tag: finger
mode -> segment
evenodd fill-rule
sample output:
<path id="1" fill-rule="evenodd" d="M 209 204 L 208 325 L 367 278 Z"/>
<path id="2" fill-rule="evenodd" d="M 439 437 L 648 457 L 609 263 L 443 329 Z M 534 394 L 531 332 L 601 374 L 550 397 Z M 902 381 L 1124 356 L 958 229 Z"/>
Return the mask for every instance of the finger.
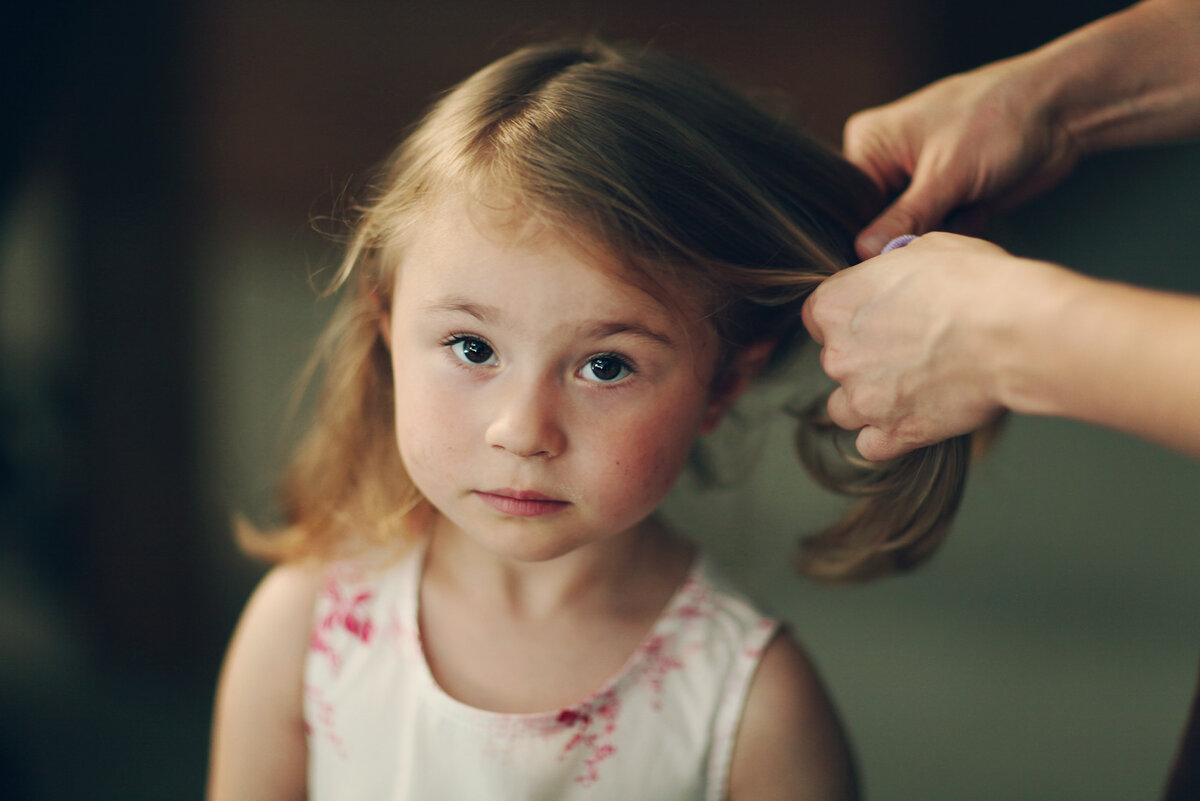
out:
<path id="1" fill-rule="evenodd" d="M 818 302 L 818 294 L 820 286 L 806 299 L 802 306 L 801 313 L 802 322 L 810 337 L 818 344 L 824 345 L 824 336 L 822 328 L 816 320 L 816 314 L 815 307 Z"/>
<path id="2" fill-rule="evenodd" d="M 856 440 L 856 447 L 860 455 L 866 460 L 875 462 L 890 460 L 909 452 L 915 448 L 915 446 L 898 442 L 894 438 L 890 437 L 881 429 L 870 426 L 861 429 Z"/>
<path id="3" fill-rule="evenodd" d="M 827 412 L 831 422 L 845 430 L 852 431 L 861 429 L 866 423 L 865 419 L 851 408 L 848 395 L 844 387 L 838 385 L 830 395 L 826 404 Z"/>
<path id="4" fill-rule="evenodd" d="M 937 181 L 915 179 L 911 186 L 860 233 L 856 240 L 856 249 L 860 257 L 865 259 L 878 255 L 888 241 L 905 234 L 924 234 L 936 228 L 959 201 L 958 195 L 948 188 L 950 184 Z"/>
<path id="5" fill-rule="evenodd" d="M 843 138 L 842 155 L 851 163 L 860 169 L 884 193 L 899 190 L 911 180 L 911 172 L 902 165 L 912 165 L 914 161 L 897 152 L 897 148 L 903 148 L 903 143 L 895 138 L 895 127 L 881 120 L 880 108 L 862 110 L 848 118 L 843 128 Z"/>

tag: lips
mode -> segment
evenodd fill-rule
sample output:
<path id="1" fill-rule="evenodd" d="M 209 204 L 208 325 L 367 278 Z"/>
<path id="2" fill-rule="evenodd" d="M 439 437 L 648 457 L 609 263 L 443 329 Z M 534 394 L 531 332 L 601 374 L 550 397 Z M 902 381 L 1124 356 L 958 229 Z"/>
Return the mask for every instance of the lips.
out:
<path id="1" fill-rule="evenodd" d="M 508 489 L 499 489 L 490 491 L 476 491 L 475 495 L 486 505 L 503 514 L 518 517 L 538 517 L 552 514 L 562 511 L 570 505 L 568 501 L 556 500 L 539 492 Z"/>

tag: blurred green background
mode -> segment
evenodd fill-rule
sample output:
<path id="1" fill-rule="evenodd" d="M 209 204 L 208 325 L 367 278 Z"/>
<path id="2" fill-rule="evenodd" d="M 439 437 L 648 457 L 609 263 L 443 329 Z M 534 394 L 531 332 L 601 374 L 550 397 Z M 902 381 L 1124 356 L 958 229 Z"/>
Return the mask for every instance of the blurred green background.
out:
<path id="1" fill-rule="evenodd" d="M 336 260 L 330 217 L 435 93 L 521 42 L 586 31 L 646 40 L 708 65 L 750 88 L 774 91 L 816 135 L 835 146 L 848 113 L 898 96 L 942 75 L 1028 49 L 1124 4 L 1111 2 L 950 2 L 865 0 L 732 3 L 573 1 L 137 2 L 121 6 L 55 0 L 14 6 L 0 32 L 6 112 L 0 160 L 0 795 L 14 800 L 199 798 L 203 789 L 211 694 L 225 641 L 262 567 L 237 555 L 228 530 L 235 510 L 271 520 L 273 479 L 291 439 L 282 422 L 294 381 L 331 304 L 316 299 L 307 279 Z M 1166 775 L 1200 663 L 1200 464 L 1143 443 L 1072 423 L 1018 417 L 973 474 L 956 530 L 934 562 L 912 575 L 864 587 L 823 587 L 798 579 L 789 568 L 796 538 L 837 514 L 841 503 L 812 487 L 789 452 L 787 419 L 771 410 L 795 388 L 769 386 L 746 401 L 744 443 L 763 452 L 740 485 L 701 493 L 685 480 L 667 513 L 699 539 L 766 605 L 787 619 L 818 661 L 855 740 L 868 797 L 876 799 L 1153 799 Z M 1200 147 L 1190 144 L 1094 157 L 1062 186 L 995 226 L 992 237 L 1012 250 L 1121 280 L 1200 293 Z M 810 369 L 801 386 L 811 391 L 821 384 Z"/>

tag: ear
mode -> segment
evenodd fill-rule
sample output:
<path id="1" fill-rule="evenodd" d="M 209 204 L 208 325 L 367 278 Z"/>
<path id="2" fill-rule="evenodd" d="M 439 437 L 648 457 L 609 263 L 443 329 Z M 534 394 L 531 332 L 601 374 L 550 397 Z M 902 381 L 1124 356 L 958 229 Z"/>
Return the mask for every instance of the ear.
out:
<path id="1" fill-rule="evenodd" d="M 765 367 L 776 344 L 775 339 L 766 339 L 749 345 L 738 352 L 726 367 L 723 375 L 718 377 L 700 429 L 703 434 L 712 433 L 729 410 L 757 376 Z"/>
<path id="2" fill-rule="evenodd" d="M 391 309 L 381 305 L 378 308 L 378 325 L 381 338 L 386 348 L 391 349 L 391 329 L 390 325 Z"/>
<path id="3" fill-rule="evenodd" d="M 368 286 L 364 280 L 359 290 L 364 293 L 366 302 L 371 310 L 377 315 L 379 333 L 385 346 L 390 350 L 391 346 L 391 331 L 390 320 L 392 312 L 391 305 L 377 286 Z"/>

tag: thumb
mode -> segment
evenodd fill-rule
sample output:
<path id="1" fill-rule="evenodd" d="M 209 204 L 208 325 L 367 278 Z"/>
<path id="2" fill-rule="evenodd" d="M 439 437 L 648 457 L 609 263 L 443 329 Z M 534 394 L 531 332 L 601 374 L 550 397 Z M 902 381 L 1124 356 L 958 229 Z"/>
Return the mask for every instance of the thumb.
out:
<path id="1" fill-rule="evenodd" d="M 879 255 L 885 245 L 896 237 L 908 234 L 920 235 L 928 232 L 941 224 L 944 219 L 957 203 L 956 196 L 948 190 L 947 184 L 936 181 L 919 181 L 915 178 L 907 189 L 856 237 L 856 249 L 860 258 L 867 259 Z"/>

